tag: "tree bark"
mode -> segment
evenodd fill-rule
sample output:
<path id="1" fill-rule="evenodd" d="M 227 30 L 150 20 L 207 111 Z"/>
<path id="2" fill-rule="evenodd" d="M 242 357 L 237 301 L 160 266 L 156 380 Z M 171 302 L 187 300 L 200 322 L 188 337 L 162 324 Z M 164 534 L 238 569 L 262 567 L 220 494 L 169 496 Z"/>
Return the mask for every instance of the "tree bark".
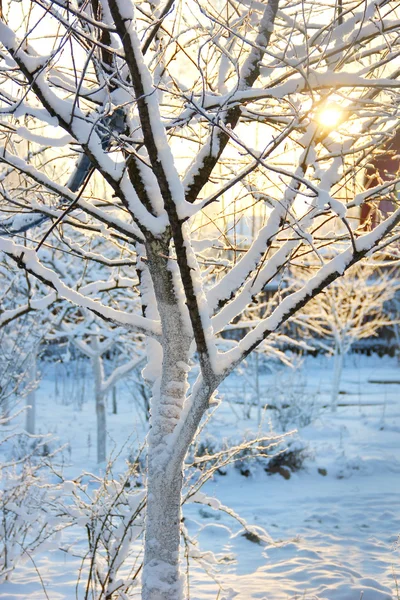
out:
<path id="1" fill-rule="evenodd" d="M 164 344 L 163 373 L 160 384 L 156 382 L 151 405 L 150 431 L 149 435 L 146 528 L 142 596 L 142 600 L 184 600 L 183 578 L 180 573 L 179 562 L 182 476 L 183 458 L 178 458 L 168 451 L 168 441 L 173 433 L 185 400 L 187 374 L 178 358 L 187 357 L 189 347 L 185 339 L 175 335 L 176 342 L 167 349 Z"/>
<path id="2" fill-rule="evenodd" d="M 183 580 L 179 567 L 182 476 L 183 460 L 169 453 L 166 446 L 168 437 L 172 435 L 185 399 L 187 374 L 174 363 L 174 357 L 179 349 L 184 350 L 179 339 L 167 356 L 164 349 L 163 373 L 159 398 L 156 389 L 152 401 L 149 438 L 146 523 L 145 550 L 142 593 L 142 600 L 184 600 Z"/>
<path id="3" fill-rule="evenodd" d="M 168 248 L 158 243 L 147 248 L 150 268 L 162 327 L 162 366 L 159 377 L 154 383 L 151 403 L 150 428 L 148 439 L 148 469 L 145 550 L 142 584 L 142 600 L 184 600 L 184 587 L 179 565 L 182 478 L 183 457 L 176 457 L 173 448 L 169 449 L 175 428 L 181 416 L 188 386 L 187 377 L 190 345 L 192 340 L 174 284 L 172 268 L 163 257 L 168 256 Z"/>
<path id="4" fill-rule="evenodd" d="M 149 472 L 148 481 L 148 492 L 147 501 L 145 555 L 143 575 L 142 600 L 184 600 L 184 589 L 183 578 L 180 572 L 179 563 L 181 507 L 182 474 L 181 470 L 172 477 L 163 477 L 162 473 L 156 469 Z"/>

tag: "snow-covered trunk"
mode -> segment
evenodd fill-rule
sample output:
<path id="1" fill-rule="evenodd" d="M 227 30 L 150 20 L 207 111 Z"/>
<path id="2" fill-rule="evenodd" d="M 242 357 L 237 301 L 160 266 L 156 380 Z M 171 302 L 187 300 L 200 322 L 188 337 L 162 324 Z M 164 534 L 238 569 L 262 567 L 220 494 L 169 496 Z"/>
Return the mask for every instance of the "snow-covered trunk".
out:
<path id="1" fill-rule="evenodd" d="M 342 373 L 343 368 L 344 354 L 341 348 L 337 348 L 334 359 L 334 372 L 332 384 L 331 399 L 331 409 L 334 413 L 337 409 L 338 397 L 339 396 L 341 379 Z"/>
<path id="2" fill-rule="evenodd" d="M 106 459 L 106 395 L 102 389 L 103 377 L 103 373 L 102 362 L 100 353 L 95 353 L 99 346 L 97 338 L 94 338 L 92 345 L 95 351 L 95 352 L 91 359 L 94 378 L 95 393 L 96 413 L 97 437 L 97 463 L 103 463 Z"/>
<path id="3" fill-rule="evenodd" d="M 175 343 L 163 346 L 163 369 L 161 384 L 156 383 L 151 405 L 149 445 L 148 452 L 148 479 L 145 548 L 142 600 L 180 600 L 184 599 L 183 582 L 179 567 L 182 473 L 183 461 L 177 459 L 166 450 L 167 437 L 173 432 L 185 398 L 187 374 L 183 366 L 187 357 L 188 347 L 184 339 L 175 335 Z M 180 366 L 181 358 L 185 360 Z"/>
<path id="4" fill-rule="evenodd" d="M 162 256 L 168 254 L 165 248 L 156 253 L 152 247 L 149 264 L 162 325 L 162 372 L 154 384 L 151 404 L 150 429 L 148 440 L 148 465 L 145 552 L 142 584 L 142 600 L 182 600 L 184 596 L 183 578 L 180 573 L 179 562 L 182 476 L 183 458 L 176 459 L 173 451 L 167 447 L 182 411 L 187 389 L 187 376 L 191 338 L 184 323 L 182 307 L 179 303 L 169 268 Z"/>
<path id="5" fill-rule="evenodd" d="M 148 480 L 148 495 L 146 521 L 145 559 L 143 575 L 142 600 L 184 600 L 183 579 L 180 573 L 179 561 L 181 507 L 182 473 L 181 469 L 172 476 L 164 477 L 160 470 L 154 468 L 149 471 Z"/>
<path id="6" fill-rule="evenodd" d="M 25 426 L 26 430 L 29 434 L 35 434 L 36 408 L 36 390 L 37 368 L 37 359 L 36 352 L 33 350 L 30 362 L 28 371 L 29 383 L 29 391 L 26 398 L 26 403 L 27 407 L 26 412 L 26 422 Z"/>

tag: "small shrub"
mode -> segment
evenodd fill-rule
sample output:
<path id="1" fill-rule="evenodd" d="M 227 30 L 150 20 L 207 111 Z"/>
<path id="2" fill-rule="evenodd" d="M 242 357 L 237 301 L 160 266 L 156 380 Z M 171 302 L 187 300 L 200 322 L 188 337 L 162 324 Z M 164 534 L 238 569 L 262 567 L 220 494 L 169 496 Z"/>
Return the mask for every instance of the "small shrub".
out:
<path id="1" fill-rule="evenodd" d="M 64 481 L 62 485 L 64 493 L 64 504 L 61 517 L 78 530 L 76 547 L 69 547 L 64 550 L 73 554 L 80 553 L 82 557 L 82 563 L 80 571 L 80 581 L 85 580 L 85 598 L 96 598 L 96 600 L 111 600 L 116 597 L 125 598 L 131 589 L 137 585 L 141 564 L 138 559 L 139 553 L 134 543 L 143 533 L 145 499 L 145 490 L 137 488 L 136 482 L 139 475 L 135 465 L 129 465 L 127 471 L 118 477 L 114 477 L 112 471 L 113 463 L 109 463 L 104 477 L 97 477 L 91 474 L 84 474 L 75 481 Z M 85 540 L 85 548 L 82 552 L 82 540 Z"/>
<path id="2" fill-rule="evenodd" d="M 295 443 L 290 445 L 282 451 L 276 454 L 269 459 L 268 463 L 264 468 L 269 474 L 278 473 L 288 480 L 290 477 L 290 473 L 298 471 L 302 469 L 304 465 L 304 461 L 309 457 L 306 447 L 301 445 L 300 443 Z"/>
<path id="3" fill-rule="evenodd" d="M 196 467 L 202 474 L 196 477 L 200 478 L 206 473 L 215 473 L 225 476 L 230 467 L 236 468 L 244 477 L 249 477 L 261 466 L 266 472 L 271 473 L 277 472 L 286 478 L 290 478 L 290 473 L 302 469 L 304 461 L 309 455 L 305 446 L 299 440 L 288 443 L 285 436 L 269 436 L 264 438 L 257 437 L 250 440 L 245 440 L 239 444 L 235 444 L 226 440 L 222 442 L 213 437 L 207 437 L 196 445 L 192 452 L 192 467 Z M 195 478 L 194 473 L 191 478 Z"/>
<path id="4" fill-rule="evenodd" d="M 53 519 L 52 508 L 57 497 L 56 487 L 48 482 L 45 473 L 49 466 L 36 456 L 32 459 L 29 455 L 20 460 L 2 464 L 0 468 L 0 582 L 9 579 L 13 571 L 19 562 L 30 556 L 44 544 L 52 540 L 57 532 L 64 528 L 64 523 L 62 519 L 56 521 Z M 48 459 L 53 456 L 48 453 Z"/>

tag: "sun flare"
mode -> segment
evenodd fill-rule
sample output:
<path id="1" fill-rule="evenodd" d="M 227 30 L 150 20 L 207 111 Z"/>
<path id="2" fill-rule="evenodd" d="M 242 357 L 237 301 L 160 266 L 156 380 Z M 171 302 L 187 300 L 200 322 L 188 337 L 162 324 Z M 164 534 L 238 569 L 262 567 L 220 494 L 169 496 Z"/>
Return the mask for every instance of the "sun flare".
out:
<path id="1" fill-rule="evenodd" d="M 327 106 L 320 110 L 317 114 L 317 119 L 320 124 L 321 125 L 326 128 L 332 129 L 336 127 L 340 122 L 342 118 L 342 111 L 338 107 L 331 105 L 333 106 Z"/>

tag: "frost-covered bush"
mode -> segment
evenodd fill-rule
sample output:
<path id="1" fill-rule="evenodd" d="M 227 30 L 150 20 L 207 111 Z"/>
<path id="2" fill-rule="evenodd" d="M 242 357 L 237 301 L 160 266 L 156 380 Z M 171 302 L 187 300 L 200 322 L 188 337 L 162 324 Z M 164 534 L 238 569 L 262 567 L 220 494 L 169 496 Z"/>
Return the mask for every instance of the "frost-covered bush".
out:
<path id="1" fill-rule="evenodd" d="M 143 532 L 144 521 L 145 491 L 134 484 L 138 475 L 135 465 L 130 465 L 127 472 L 117 478 L 113 477 L 112 466 L 110 462 L 103 478 L 90 474 L 85 474 L 75 481 L 64 481 L 62 487 L 65 500 L 62 518 L 78 531 L 75 536 L 77 543 L 64 549 L 76 555 L 78 553 L 83 558 L 79 576 L 81 581 L 85 580 L 85 598 L 96 598 L 96 600 L 110 600 L 114 598 L 127 598 L 128 591 L 137 585 L 141 566 L 141 545 L 135 542 L 140 538 Z"/>
<path id="2" fill-rule="evenodd" d="M 48 468 L 48 463 L 58 451 L 48 452 L 46 462 L 41 454 L 47 443 L 47 439 L 38 437 L 26 441 L 26 434 L 11 430 L 12 417 L 0 420 L 2 438 L 0 442 L 0 450 L 4 457 L 8 456 L 11 447 L 18 446 L 21 451 L 19 458 L 3 459 L 0 465 L 0 582 L 10 578 L 13 571 L 19 562 L 28 558 L 46 543 L 54 542 L 58 539 L 56 534 L 65 526 L 63 520 L 54 518 L 53 509 L 58 497 L 57 487 L 49 483 L 46 478 L 45 473 Z"/>
<path id="3" fill-rule="evenodd" d="M 9 578 L 12 572 L 22 560 L 32 558 L 36 551 L 49 547 L 60 548 L 71 554 L 83 558 L 78 579 L 83 586 L 85 599 L 108 600 L 127 597 L 129 590 L 137 584 L 142 565 L 141 544 L 135 542 L 142 536 L 144 523 L 145 489 L 137 485 L 140 475 L 138 468 L 141 460 L 135 460 L 121 476 L 114 477 L 112 471 L 113 463 L 109 463 L 103 477 L 85 473 L 73 481 L 63 479 L 62 470 L 51 468 L 50 461 L 57 451 L 51 453 L 47 438 L 19 439 L 23 435 L 12 432 L 0 444 L 4 456 L 13 453 L 17 447 L 21 457 L 3 463 L 0 469 L 0 582 Z M 73 545 L 63 543 L 60 533 L 66 528 L 74 530 L 74 541 Z M 50 451 L 44 459 L 43 454 L 46 447 Z"/>
<path id="4" fill-rule="evenodd" d="M 310 454 L 307 448 L 301 440 L 298 439 L 293 441 L 271 457 L 264 470 L 270 474 L 278 473 L 286 479 L 289 479 L 291 473 L 301 470 L 303 468 L 304 462 L 310 455 Z"/>
<path id="5" fill-rule="evenodd" d="M 142 538 L 144 531 L 144 516 L 146 504 L 146 491 L 142 484 L 143 457 L 141 451 L 130 449 L 127 471 L 115 477 L 113 473 L 115 466 L 111 461 L 103 477 L 85 473 L 74 481 L 65 481 L 60 485 L 59 499 L 63 498 L 62 510 L 58 505 L 59 515 L 65 526 L 73 527 L 75 544 L 62 546 L 65 551 L 82 558 L 79 580 L 84 589 L 83 598 L 101 600 L 127 599 L 139 583 L 143 560 L 142 549 Z M 211 437 L 199 442 L 192 449 L 189 457 L 191 462 L 186 471 L 182 504 L 195 503 L 208 510 L 219 511 L 230 516 L 241 528 L 241 535 L 264 546 L 271 541 L 266 532 L 259 528 L 251 526 L 233 510 L 201 492 L 202 486 L 213 474 L 242 459 L 271 458 L 282 441 L 282 435 L 244 441 L 239 445 L 224 444 Z M 191 539 L 182 520 L 181 527 L 181 538 L 187 561 L 187 572 L 195 562 L 217 582 L 217 568 L 222 558 L 200 548 L 197 540 Z"/>
<path id="6" fill-rule="evenodd" d="M 8 443 L 7 456 L 18 462 L 32 460 L 37 463 L 40 459 L 44 459 L 58 452 L 60 448 L 57 444 L 55 439 L 53 439 L 48 435 L 28 435 L 23 431 L 15 436 Z"/>
<path id="7" fill-rule="evenodd" d="M 306 387 L 306 383 L 299 370 L 295 370 L 286 374 L 284 379 L 285 385 L 281 384 L 278 379 L 276 385 L 269 387 L 269 401 L 268 405 L 271 409 L 272 421 L 275 431 L 287 432 L 294 429 L 302 429 L 314 421 L 320 413 L 321 409 L 317 401 L 317 394 L 313 393 Z"/>
<path id="8" fill-rule="evenodd" d="M 222 441 L 212 436 L 206 436 L 193 447 L 190 455 L 192 471 L 187 481 L 194 481 L 202 483 L 216 473 L 224 476 L 231 465 L 243 475 L 247 477 L 261 465 L 268 472 L 270 463 L 279 455 L 286 450 L 291 442 L 288 435 L 275 435 L 271 434 L 266 436 L 257 436 L 239 441 L 227 440 Z"/>
<path id="9" fill-rule="evenodd" d="M 25 398 L 32 404 L 32 394 L 36 385 L 36 376 L 32 377 L 32 356 L 36 354 L 40 338 L 36 330 L 32 330 L 32 321 L 26 316 L 11 325 L 7 325 L 7 319 L 0 321 L 0 493 L 0 581 L 8 579 L 20 560 L 27 558 L 47 541 L 54 539 L 61 523 L 54 522 L 49 513 L 54 489 L 45 478 L 45 473 L 51 460 L 60 449 L 55 447 L 48 437 L 31 435 L 34 427 L 34 412 L 28 406 L 16 413 L 15 406 Z M 18 427 L 24 412 L 26 416 L 25 430 Z M 7 306 L 3 296 L 0 300 Z M 2 317 L 8 312 L 4 311 Z"/>

